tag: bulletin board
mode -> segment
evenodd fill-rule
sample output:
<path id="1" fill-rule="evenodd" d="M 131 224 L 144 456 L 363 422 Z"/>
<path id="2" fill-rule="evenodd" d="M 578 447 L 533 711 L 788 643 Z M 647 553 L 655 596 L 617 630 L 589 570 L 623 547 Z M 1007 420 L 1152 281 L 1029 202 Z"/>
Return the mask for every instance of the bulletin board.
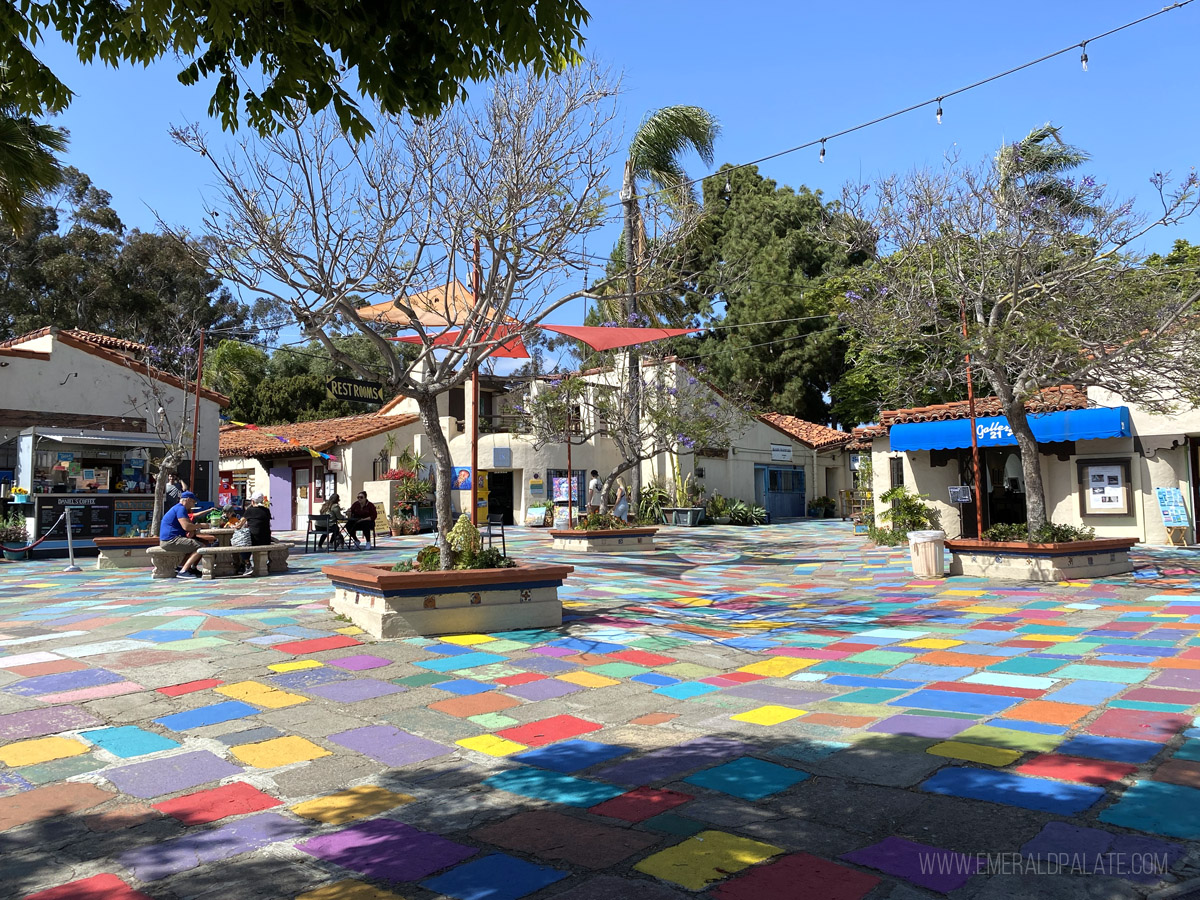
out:
<path id="1" fill-rule="evenodd" d="M 1127 516 L 1132 514 L 1130 467 L 1130 458 L 1078 460 L 1079 476 L 1080 512 L 1084 516 L 1098 516 L 1108 515 Z"/>

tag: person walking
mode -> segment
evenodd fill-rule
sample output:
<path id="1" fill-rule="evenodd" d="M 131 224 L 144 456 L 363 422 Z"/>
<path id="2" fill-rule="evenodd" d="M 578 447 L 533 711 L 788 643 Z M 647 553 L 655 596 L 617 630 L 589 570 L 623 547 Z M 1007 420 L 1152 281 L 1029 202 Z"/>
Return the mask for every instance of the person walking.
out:
<path id="1" fill-rule="evenodd" d="M 202 575 L 196 567 L 201 559 L 200 551 L 204 545 L 212 543 L 215 539 L 210 535 L 203 534 L 196 523 L 190 518 L 190 511 L 195 503 L 195 494 L 190 491 L 182 491 L 180 497 L 180 501 L 169 509 L 160 523 L 160 548 L 174 552 L 185 552 L 189 554 L 175 577 L 184 578 L 198 578 Z"/>
<path id="2" fill-rule="evenodd" d="M 597 470 L 593 469 L 590 473 L 591 479 L 588 486 L 588 507 L 590 515 L 598 514 L 602 503 L 603 495 L 603 484 L 601 481 Z"/>
<path id="3" fill-rule="evenodd" d="M 624 483 L 619 481 L 616 496 L 616 501 L 613 514 L 617 518 L 628 523 L 629 511 L 629 506 L 628 493 Z"/>
<path id="4" fill-rule="evenodd" d="M 346 528 L 355 549 L 371 549 L 370 539 L 377 517 L 377 510 L 374 504 L 368 501 L 366 491 L 360 491 L 355 502 L 348 510 Z M 361 530 L 363 541 L 359 542 L 355 534 Z"/>

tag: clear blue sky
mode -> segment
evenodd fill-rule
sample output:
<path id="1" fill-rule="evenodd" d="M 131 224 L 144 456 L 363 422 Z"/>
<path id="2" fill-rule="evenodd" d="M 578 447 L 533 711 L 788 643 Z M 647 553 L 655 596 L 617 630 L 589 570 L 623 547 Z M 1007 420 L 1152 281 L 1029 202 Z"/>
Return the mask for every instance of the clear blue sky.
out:
<path id="1" fill-rule="evenodd" d="M 715 2 L 671 0 L 584 0 L 592 14 L 586 51 L 624 73 L 625 132 L 631 132 L 645 111 L 673 103 L 701 104 L 723 122 L 717 163 L 745 161 L 822 136 L 969 83 L 1158 9 L 1163 0 L 1011 0 L 1006 4 L 974 2 Z M 931 164 L 955 148 L 974 161 L 1048 120 L 1063 127 L 1064 138 L 1092 153 L 1091 172 L 1123 197 L 1139 196 L 1139 207 L 1153 212 L 1148 177 L 1160 169 L 1183 175 L 1200 159 L 1194 48 L 1200 29 L 1200 1 L 1088 46 L 1089 72 L 1083 73 L 1077 51 L 947 102 L 941 126 L 930 108 L 829 143 L 824 165 L 813 148 L 767 163 L 762 173 L 790 186 L 805 184 L 834 196 L 844 181 Z M 196 228 L 210 176 L 203 160 L 173 145 L 166 132 L 170 124 L 205 119 L 208 94 L 203 87 L 184 88 L 174 80 L 177 64 L 117 70 L 77 64 L 68 47 L 46 45 L 43 56 L 78 94 L 60 123 L 72 131 L 68 160 L 113 194 L 115 207 L 129 227 L 154 228 L 153 208 L 171 223 Z M 1170 232 L 1158 232 L 1146 249 L 1167 249 L 1176 236 L 1200 241 L 1200 215 Z M 698 160 L 690 161 L 691 172 L 704 174 Z"/>

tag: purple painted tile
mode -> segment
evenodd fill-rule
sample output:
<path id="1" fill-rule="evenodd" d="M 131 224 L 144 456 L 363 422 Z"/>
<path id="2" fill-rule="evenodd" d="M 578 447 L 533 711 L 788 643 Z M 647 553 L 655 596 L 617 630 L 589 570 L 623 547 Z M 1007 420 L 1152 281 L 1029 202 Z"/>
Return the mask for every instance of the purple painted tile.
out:
<path id="1" fill-rule="evenodd" d="M 1088 859 L 1094 859 L 1107 849 L 1113 838 L 1112 833 L 1098 829 L 1075 826 L 1061 822 L 1050 822 L 1034 837 L 1020 848 L 1022 855 L 1038 859 L 1048 857 L 1055 857 L 1059 854 L 1078 855 Z"/>
<path id="2" fill-rule="evenodd" d="M 1166 671 L 1154 678 L 1148 683 L 1160 687 L 1167 687 L 1200 689 L 1200 670 L 1175 669 Z"/>
<path id="3" fill-rule="evenodd" d="M 908 735 L 930 738 L 950 738 L 977 723 L 973 720 L 930 716 L 906 715 L 902 714 L 891 717 L 868 727 L 867 731 L 887 734 Z"/>
<path id="4" fill-rule="evenodd" d="M 889 836 L 879 843 L 842 855 L 842 859 L 901 878 L 919 886 L 942 893 L 947 893 L 960 887 L 982 866 L 983 861 L 977 858 Z"/>
<path id="5" fill-rule="evenodd" d="M 833 699 L 835 695 L 825 692 L 796 689 L 761 683 L 748 683 L 738 687 L 728 688 L 722 692 L 722 696 L 734 696 L 777 705 L 799 708 L 805 704 Z"/>
<path id="6" fill-rule="evenodd" d="M 391 665 L 394 661 L 376 656 L 363 654 L 345 657 L 334 660 L 328 660 L 326 664 L 352 671 L 362 671 Z"/>
<path id="7" fill-rule="evenodd" d="M 125 794 L 146 799 L 180 791 L 239 773 L 243 770 L 210 752 L 201 750 L 106 770 L 103 775 Z"/>
<path id="8" fill-rule="evenodd" d="M 284 689 L 295 689 L 306 690 L 312 687 L 339 681 L 343 681 L 353 677 L 344 671 L 324 666 L 323 667 L 303 670 L 272 676 L 270 680 L 273 687 Z"/>
<path id="9" fill-rule="evenodd" d="M 305 832 L 308 826 L 274 813 L 261 813 L 230 822 L 215 829 L 141 847 L 120 855 L 119 860 L 142 881 L 152 881 L 208 863 L 225 859 L 254 850 L 275 842 L 295 839 Z"/>
<path id="10" fill-rule="evenodd" d="M 1120 866 L 1121 877 L 1141 884 L 1157 884 L 1183 855 L 1183 849 L 1180 845 L 1141 835 L 1118 834 L 1113 836 L 1113 841 L 1107 852 L 1115 855 L 1115 864 Z M 1145 871 L 1151 857 L 1163 868 L 1158 871 Z"/>
<path id="11" fill-rule="evenodd" d="M 531 649 L 531 653 L 547 657 L 558 657 L 574 655 L 580 652 L 579 650 L 562 647 L 547 646 Z"/>
<path id="12" fill-rule="evenodd" d="M 555 679 L 546 679 L 515 686 L 502 688 L 503 692 L 514 696 L 533 701 L 552 699 L 583 690 L 582 686 L 577 685 Z"/>
<path id="13" fill-rule="evenodd" d="M 526 658 L 519 661 L 519 666 L 524 669 L 550 675 L 560 674 L 577 670 L 581 667 L 575 664 L 552 658 Z"/>
<path id="14" fill-rule="evenodd" d="M 297 845 L 298 849 L 316 857 L 379 880 L 394 882 L 412 882 L 462 861 L 475 854 L 477 850 L 389 819 L 376 819 L 355 825 L 338 832 L 314 838 Z"/>
<path id="15" fill-rule="evenodd" d="M 40 709 L 23 711 L 0 716 L 0 741 L 10 741 L 53 734 L 64 731 L 103 726 L 104 722 L 76 707 L 65 706 L 52 709 Z"/>
<path id="16" fill-rule="evenodd" d="M 705 766 L 709 766 L 750 752 L 752 748 L 743 742 L 725 738 L 711 737 L 701 737 L 682 744 L 653 751 L 640 758 L 602 769 L 596 774 L 602 779 L 616 783 L 638 786 L 668 779 Z"/>
<path id="17" fill-rule="evenodd" d="M 402 766 L 449 754 L 451 749 L 441 744 L 408 733 L 389 725 L 371 725 L 331 735 L 328 739 L 340 745 L 357 751 L 371 758 L 390 766 Z"/>
<path id="18" fill-rule="evenodd" d="M 306 689 L 310 694 L 338 702 L 353 702 L 370 699 L 406 691 L 405 687 L 370 678 L 363 678 L 340 682 L 335 682 Z"/>
<path id="19" fill-rule="evenodd" d="M 33 784 L 25 779 L 14 773 L 8 772 L 0 772 L 0 797 L 17 793 L 33 788 Z"/>

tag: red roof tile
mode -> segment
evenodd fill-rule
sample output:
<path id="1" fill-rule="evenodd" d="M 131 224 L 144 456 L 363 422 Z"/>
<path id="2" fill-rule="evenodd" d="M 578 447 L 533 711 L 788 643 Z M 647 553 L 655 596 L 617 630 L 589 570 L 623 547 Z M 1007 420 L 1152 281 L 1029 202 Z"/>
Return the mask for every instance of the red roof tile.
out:
<path id="1" fill-rule="evenodd" d="M 264 426 L 259 430 L 232 425 L 222 425 L 219 438 L 220 458 L 259 458 L 302 455 L 304 446 L 325 452 L 336 446 L 348 444 L 408 425 L 419 420 L 416 415 L 401 415 L 381 416 L 377 412 L 361 415 L 291 424 Z M 271 435 L 287 438 L 289 443 L 281 442 Z"/>
<path id="2" fill-rule="evenodd" d="M 843 431 L 803 420 L 796 417 L 777 413 L 766 413 L 758 417 L 762 420 L 813 448 L 820 449 L 848 443 L 853 437 L 849 434 Z"/>
<path id="3" fill-rule="evenodd" d="M 927 422 L 967 418 L 970 414 L 967 400 L 949 403 L 915 408 L 881 411 L 879 424 L 884 427 L 900 424 Z M 1089 404 L 1086 391 L 1071 384 L 1044 389 L 1024 404 L 1028 412 L 1048 412 L 1087 408 Z M 1003 416 L 999 398 L 993 396 L 975 399 L 976 416 Z"/>

